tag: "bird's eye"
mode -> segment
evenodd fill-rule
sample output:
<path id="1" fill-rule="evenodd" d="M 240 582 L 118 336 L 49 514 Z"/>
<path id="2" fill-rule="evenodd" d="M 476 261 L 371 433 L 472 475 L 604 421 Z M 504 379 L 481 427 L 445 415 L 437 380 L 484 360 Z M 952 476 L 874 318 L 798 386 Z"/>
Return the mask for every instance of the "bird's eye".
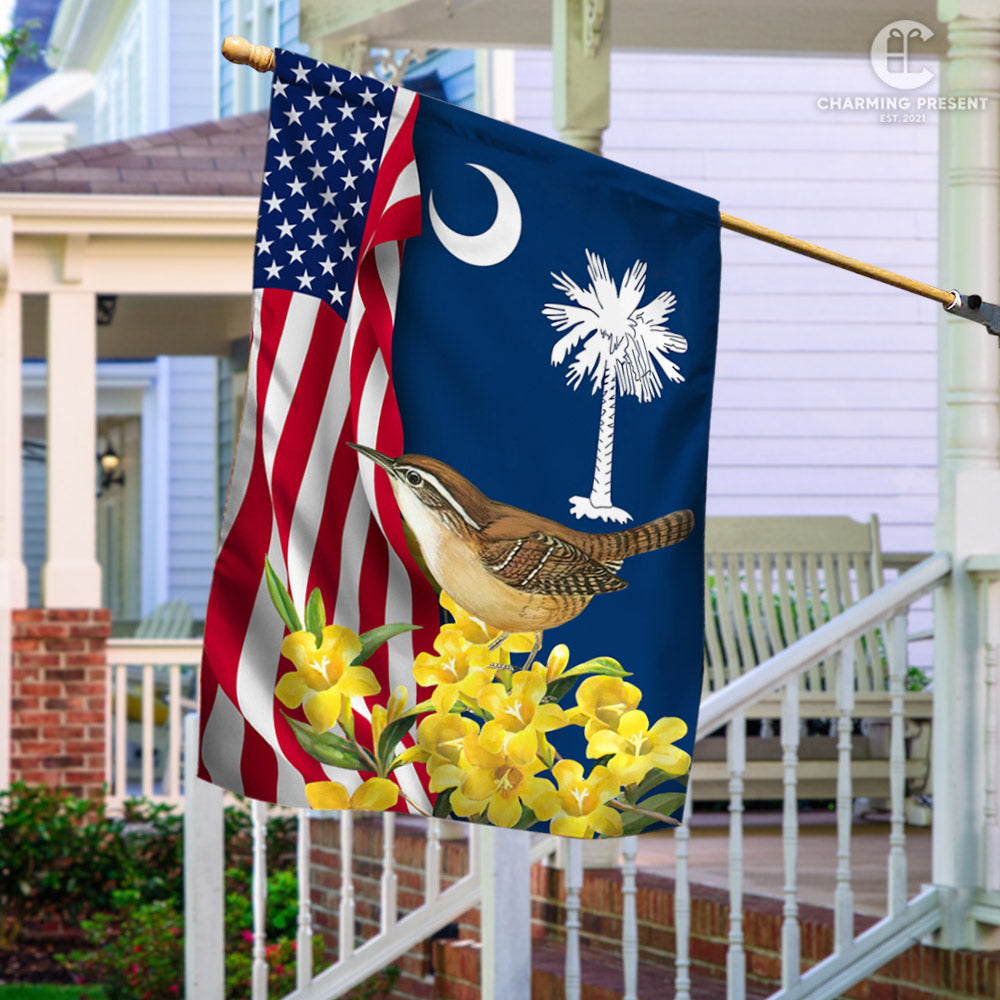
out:
<path id="1" fill-rule="evenodd" d="M 423 482 L 422 476 L 417 472 L 413 470 L 408 470 L 405 475 L 408 484 L 415 488 L 421 486 Z"/>

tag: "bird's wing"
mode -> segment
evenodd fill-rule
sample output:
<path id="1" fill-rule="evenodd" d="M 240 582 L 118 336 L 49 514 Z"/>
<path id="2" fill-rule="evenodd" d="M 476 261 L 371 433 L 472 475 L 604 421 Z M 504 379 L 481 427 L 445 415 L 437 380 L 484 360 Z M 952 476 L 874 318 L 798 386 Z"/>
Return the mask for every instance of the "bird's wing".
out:
<path id="1" fill-rule="evenodd" d="M 528 593 L 582 596 L 611 592 L 625 588 L 627 584 L 601 563 L 594 561 L 572 543 L 543 531 L 534 531 L 525 537 L 493 539 L 482 545 L 480 557 L 484 566 L 494 577 L 507 585 Z"/>

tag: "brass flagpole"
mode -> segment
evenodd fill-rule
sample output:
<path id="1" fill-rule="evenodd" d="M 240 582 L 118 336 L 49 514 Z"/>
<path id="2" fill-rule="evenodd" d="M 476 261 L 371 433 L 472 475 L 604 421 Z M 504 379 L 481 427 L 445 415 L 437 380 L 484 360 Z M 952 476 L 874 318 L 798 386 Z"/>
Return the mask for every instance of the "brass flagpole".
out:
<path id="1" fill-rule="evenodd" d="M 1000 336 L 1000 307 L 985 302 L 977 295 L 963 296 L 955 290 L 949 291 L 936 287 L 742 219 L 720 211 L 721 227 L 867 277 L 941 303 L 947 311 L 986 326 L 990 333 Z M 271 72 L 274 66 L 274 51 L 264 46 L 252 46 L 246 39 L 238 36 L 229 36 L 223 42 L 222 55 L 233 63 L 250 66 L 260 72 Z"/>

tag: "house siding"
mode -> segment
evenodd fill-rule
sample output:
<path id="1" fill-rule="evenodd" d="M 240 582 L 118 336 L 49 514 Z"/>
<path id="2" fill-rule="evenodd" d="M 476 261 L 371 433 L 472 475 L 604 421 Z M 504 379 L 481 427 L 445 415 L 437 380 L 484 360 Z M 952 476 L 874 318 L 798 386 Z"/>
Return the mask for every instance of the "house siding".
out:
<path id="1" fill-rule="evenodd" d="M 202 0 L 171 0 L 169 11 L 169 26 L 171 61 L 171 72 L 167 78 L 168 94 L 168 120 L 163 124 L 164 128 L 203 122 L 212 119 L 215 113 L 214 93 L 216 48 L 214 44 L 214 25 L 210 7 Z"/>
<path id="2" fill-rule="evenodd" d="M 722 232 L 722 293 L 708 488 L 709 515 L 845 514 L 862 520 L 877 512 L 886 550 L 932 549 L 936 490 L 936 304 L 736 234 Z M 819 96 L 881 93 L 867 60 L 612 53 L 611 123 L 603 142 L 606 156 L 719 199 L 722 210 L 932 283 L 936 281 L 938 133 L 936 115 L 917 125 L 881 124 L 878 112 L 820 111 Z M 550 54 L 520 51 L 516 59 L 516 123 L 553 136 Z"/>
<path id="3" fill-rule="evenodd" d="M 209 357 L 174 357 L 169 359 L 169 420 L 167 539 L 167 599 L 180 598 L 188 603 L 196 620 L 204 618 L 216 547 L 218 498 L 216 425 L 217 407 L 217 360 Z"/>

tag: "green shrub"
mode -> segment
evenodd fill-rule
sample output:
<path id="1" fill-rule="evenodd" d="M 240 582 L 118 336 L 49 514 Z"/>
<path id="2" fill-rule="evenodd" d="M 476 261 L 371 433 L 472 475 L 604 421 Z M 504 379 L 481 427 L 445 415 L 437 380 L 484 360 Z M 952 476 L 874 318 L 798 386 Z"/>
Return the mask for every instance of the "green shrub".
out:
<path id="1" fill-rule="evenodd" d="M 15 783 L 0 795 L 0 946 L 8 947 L 17 941 L 25 922 L 58 916 L 76 921 L 110 906 L 113 891 L 130 883 L 133 862 L 119 828 L 105 816 L 103 801 L 77 798 L 52 788 Z"/>
<path id="2" fill-rule="evenodd" d="M 184 996 L 183 917 L 176 907 L 162 900 L 135 906 L 135 893 L 115 894 L 115 912 L 100 913 L 81 923 L 89 948 L 75 951 L 67 959 L 79 982 L 98 982 L 103 986 L 108 1000 L 167 1000 Z"/>

